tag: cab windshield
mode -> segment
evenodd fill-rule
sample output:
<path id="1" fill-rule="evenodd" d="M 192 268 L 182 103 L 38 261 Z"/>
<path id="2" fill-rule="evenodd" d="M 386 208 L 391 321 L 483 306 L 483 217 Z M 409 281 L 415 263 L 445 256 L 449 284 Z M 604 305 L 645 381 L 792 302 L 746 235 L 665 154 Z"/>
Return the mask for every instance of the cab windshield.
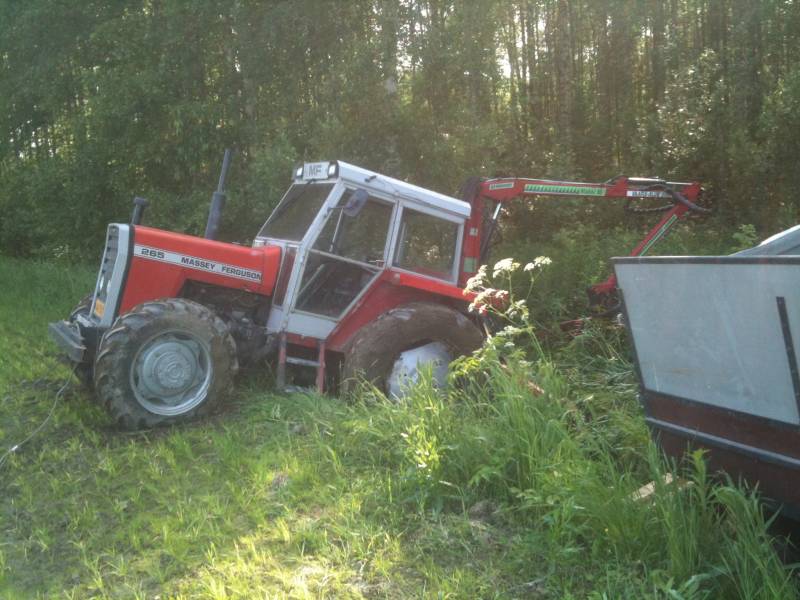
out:
<path id="1" fill-rule="evenodd" d="M 257 236 L 293 241 L 301 241 L 305 234 L 333 187 L 332 183 L 301 183 L 293 184 Z"/>

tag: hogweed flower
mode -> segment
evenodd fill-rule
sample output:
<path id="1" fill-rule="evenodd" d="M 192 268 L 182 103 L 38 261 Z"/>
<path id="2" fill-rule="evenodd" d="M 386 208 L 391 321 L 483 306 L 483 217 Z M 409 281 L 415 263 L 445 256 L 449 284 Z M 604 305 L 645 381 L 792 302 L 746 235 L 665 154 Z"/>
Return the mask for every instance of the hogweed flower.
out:
<path id="1" fill-rule="evenodd" d="M 488 310 L 488 305 L 484 303 L 480 303 L 476 301 L 471 302 L 467 310 L 472 313 L 477 313 L 480 315 L 485 315 Z"/>
<path id="2" fill-rule="evenodd" d="M 539 256 L 532 261 L 526 264 L 523 269 L 526 272 L 532 271 L 536 269 L 539 269 L 552 263 L 551 258 L 544 256 Z"/>
<path id="3" fill-rule="evenodd" d="M 493 278 L 495 278 L 502 274 L 512 273 L 520 267 L 520 263 L 514 261 L 513 258 L 505 258 L 495 263 L 493 273 Z"/>
<path id="4" fill-rule="evenodd" d="M 467 281 L 463 291 L 464 295 L 470 297 L 469 312 L 484 315 L 491 311 L 508 318 L 525 321 L 529 318 L 529 311 L 524 298 L 516 299 L 513 289 L 498 289 L 490 286 L 501 276 L 506 285 L 511 286 L 512 274 L 522 266 L 512 258 L 504 258 L 495 263 L 491 277 L 489 277 L 487 265 L 481 265 L 477 272 L 471 277 Z M 523 270 L 530 273 L 530 283 L 534 282 L 534 272 L 552 263 L 551 259 L 545 256 L 540 256 L 525 265 Z"/>
<path id="5" fill-rule="evenodd" d="M 487 265 L 481 265 L 476 273 L 467 280 L 465 287 L 463 291 L 464 295 L 468 295 L 475 292 L 484 287 L 487 282 Z"/>
<path id="6" fill-rule="evenodd" d="M 464 294 L 477 291 L 478 288 L 482 287 L 483 281 L 478 275 L 469 278 L 466 283 L 464 290 Z"/>

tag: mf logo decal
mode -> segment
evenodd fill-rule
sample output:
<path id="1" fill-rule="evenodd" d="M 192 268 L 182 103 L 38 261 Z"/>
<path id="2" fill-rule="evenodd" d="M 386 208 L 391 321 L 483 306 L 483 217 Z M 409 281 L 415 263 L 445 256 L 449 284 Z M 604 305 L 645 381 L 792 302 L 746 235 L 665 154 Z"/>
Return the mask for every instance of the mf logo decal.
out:
<path id="1" fill-rule="evenodd" d="M 208 272 L 243 280 L 260 283 L 262 279 L 261 272 L 237 266 L 182 254 L 137 244 L 134 247 L 134 256 L 151 260 L 173 264 L 196 270 Z"/>
<path id="2" fill-rule="evenodd" d="M 499 183 L 489 183 L 489 190 L 509 189 L 514 187 L 514 182 L 503 182 Z"/>

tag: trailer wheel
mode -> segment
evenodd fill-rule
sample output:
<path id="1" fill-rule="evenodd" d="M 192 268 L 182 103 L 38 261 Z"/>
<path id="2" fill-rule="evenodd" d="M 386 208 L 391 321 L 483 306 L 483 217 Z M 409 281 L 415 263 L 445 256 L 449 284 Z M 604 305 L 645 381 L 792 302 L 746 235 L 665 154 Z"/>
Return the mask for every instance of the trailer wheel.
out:
<path id="1" fill-rule="evenodd" d="M 235 344 L 225 323 L 206 307 L 192 301 L 181 299 L 169 299 L 143 303 L 117 319 L 101 340 L 94 366 L 96 393 L 118 424 L 125 429 L 139 429 L 182 422 L 211 411 L 232 388 L 233 378 L 238 369 Z"/>
<path id="2" fill-rule="evenodd" d="M 405 388 L 419 379 L 422 370 L 430 367 L 435 382 L 441 386 L 446 383 L 447 367 L 453 359 L 471 352 L 481 345 L 484 338 L 479 328 L 461 313 L 442 305 L 421 302 L 406 305 L 389 311 L 364 327 L 351 342 L 345 354 L 342 382 L 343 391 L 352 392 L 359 380 L 367 380 L 392 398 L 401 398 Z"/>
<path id="3" fill-rule="evenodd" d="M 68 319 L 69 323 L 74 323 L 78 316 L 89 317 L 93 299 L 93 293 L 90 293 L 80 300 L 70 313 Z M 74 373 L 82 385 L 86 387 L 91 387 L 93 382 L 93 364 L 89 362 L 87 363 L 77 363 L 74 367 Z"/>

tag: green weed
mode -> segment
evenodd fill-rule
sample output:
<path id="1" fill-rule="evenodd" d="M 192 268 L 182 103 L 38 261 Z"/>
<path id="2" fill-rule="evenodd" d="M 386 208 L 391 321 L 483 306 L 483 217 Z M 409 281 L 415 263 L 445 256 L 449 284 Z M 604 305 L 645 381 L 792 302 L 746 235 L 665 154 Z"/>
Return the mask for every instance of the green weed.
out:
<path id="1" fill-rule="evenodd" d="M 521 598 L 795 598 L 792 572 L 777 559 L 756 495 L 706 473 L 701 454 L 678 466 L 666 462 L 651 443 L 635 400 L 635 380 L 618 329 L 596 326 L 564 345 L 531 347 L 525 342 L 534 332 L 507 332 L 477 355 L 457 363 L 452 385 L 443 392 L 424 379 L 403 403 L 391 402 L 375 390 L 366 389 L 351 403 L 314 394 L 277 395 L 269 392 L 266 374 L 242 379 L 230 412 L 183 427 L 133 434 L 116 431 L 88 393 L 73 386 L 42 433 L 9 457 L 0 471 L 0 598 L 360 598 L 364 597 Z M 68 375 L 45 337 L 46 322 L 62 317 L 91 284 L 92 271 L 1 259 L 0 278 L 14 285 L 0 288 L 0 345 L 11 361 L 2 362 L 2 448 L 20 439 L 45 417 L 58 384 Z M 659 482 L 651 499 L 637 502 L 632 493 L 649 480 Z M 680 474 L 690 485 L 660 483 L 667 472 Z"/>

